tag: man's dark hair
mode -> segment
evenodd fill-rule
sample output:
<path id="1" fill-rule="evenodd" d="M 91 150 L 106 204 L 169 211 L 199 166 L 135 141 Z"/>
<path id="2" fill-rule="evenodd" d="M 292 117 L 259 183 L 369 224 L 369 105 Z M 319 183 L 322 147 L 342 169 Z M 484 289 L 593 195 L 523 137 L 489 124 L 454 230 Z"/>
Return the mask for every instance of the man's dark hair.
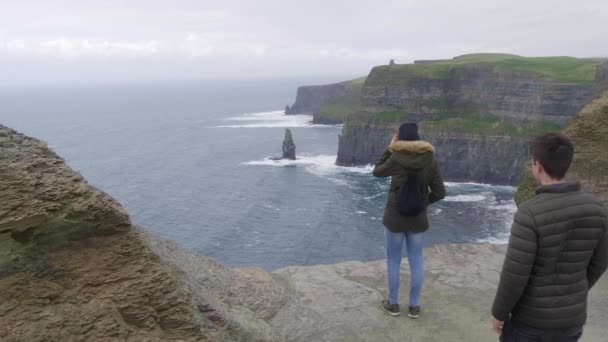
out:
<path id="1" fill-rule="evenodd" d="M 416 123 L 403 123 L 399 128 L 399 140 L 411 141 L 415 141 L 420 140 L 419 132 L 418 131 L 418 127 Z"/>
<path id="2" fill-rule="evenodd" d="M 558 179 L 563 179 L 565 176 L 572 162 L 574 151 L 574 147 L 569 138 L 562 134 L 558 133 L 548 133 L 534 139 L 531 144 L 530 149 L 533 160 L 539 162 L 543 167 L 546 173 L 553 178 Z"/>

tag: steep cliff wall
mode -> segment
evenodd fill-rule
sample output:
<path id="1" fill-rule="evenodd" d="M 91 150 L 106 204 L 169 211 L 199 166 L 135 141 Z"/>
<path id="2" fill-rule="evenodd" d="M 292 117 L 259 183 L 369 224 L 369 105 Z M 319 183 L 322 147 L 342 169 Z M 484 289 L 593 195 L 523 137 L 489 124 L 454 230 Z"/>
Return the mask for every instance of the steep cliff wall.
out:
<path id="1" fill-rule="evenodd" d="M 265 341 L 278 339 L 266 321 L 270 319 L 285 300 L 285 288 L 278 285 L 265 271 L 253 269 L 238 270 L 228 269 L 210 259 L 181 251 L 172 244 L 146 233 L 131 224 L 128 216 L 119 204 L 107 195 L 89 185 L 42 142 L 25 136 L 0 125 L 0 250 L 0 340 L 7 342 L 96 341 Z"/>
<path id="2" fill-rule="evenodd" d="M 594 87 L 595 95 L 599 95 L 605 91 L 608 90 L 608 62 L 605 62 L 605 63 L 598 65 L 596 69 L 596 83 Z"/>
<path id="3" fill-rule="evenodd" d="M 607 205 L 608 203 L 608 106 L 608 91 L 605 92 L 585 106 L 569 124 L 564 128 L 563 133 L 571 138 L 575 146 L 575 153 L 573 163 L 568 176 L 572 179 L 580 180 L 584 187 L 600 196 Z M 515 198 L 518 204 L 533 196 L 536 185 L 529 167 L 525 167 L 524 176 L 518 188 Z"/>
<path id="4" fill-rule="evenodd" d="M 295 102 L 285 114 L 318 114 L 322 105 L 335 99 L 346 95 L 347 91 L 347 86 L 345 81 L 340 83 L 322 85 L 302 86 L 298 87 Z"/>
<path id="5" fill-rule="evenodd" d="M 286 114 L 312 114 L 314 124 L 338 124 L 342 123 L 347 115 L 360 108 L 361 102 L 361 90 L 365 78 L 361 78 L 353 80 L 334 84 L 313 86 L 303 86 L 298 88 L 295 102 L 290 108 L 286 109 Z"/>
<path id="6" fill-rule="evenodd" d="M 445 180 L 452 181 L 469 181 L 496 184 L 516 184 L 520 178 L 522 162 L 527 159 L 527 139 L 517 136 L 498 133 L 475 133 L 432 127 L 423 123 L 421 127 L 422 138 L 434 144 L 437 150 L 436 154 Z M 391 134 L 398 126 L 399 122 L 381 122 L 372 114 L 360 114 L 356 116 L 349 117 L 344 125 L 342 133 L 339 138 L 339 150 L 336 164 L 345 166 L 373 164 L 386 148 L 390 140 Z"/>
<path id="7" fill-rule="evenodd" d="M 365 110 L 373 112 L 396 110 L 424 115 L 428 119 L 435 119 L 441 116 L 466 114 L 471 112 L 496 116 L 511 121 L 545 120 L 563 124 L 581 108 L 593 92 L 593 83 L 565 83 L 533 72 L 514 69 L 505 66 L 488 63 L 442 64 L 379 66 L 372 70 L 362 90 L 362 105 Z"/>

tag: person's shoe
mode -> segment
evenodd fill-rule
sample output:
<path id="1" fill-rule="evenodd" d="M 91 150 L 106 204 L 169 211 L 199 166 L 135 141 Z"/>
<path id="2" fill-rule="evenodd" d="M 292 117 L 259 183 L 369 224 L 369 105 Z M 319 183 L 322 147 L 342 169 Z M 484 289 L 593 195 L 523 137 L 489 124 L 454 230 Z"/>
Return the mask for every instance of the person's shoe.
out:
<path id="1" fill-rule="evenodd" d="M 420 317 L 420 306 L 409 306 L 409 310 L 408 317 L 414 319 L 416 319 Z"/>
<path id="2" fill-rule="evenodd" d="M 381 308 L 390 315 L 394 316 L 398 316 L 400 315 L 400 311 L 399 304 L 389 304 L 391 303 L 387 300 L 383 300 L 381 303 Z"/>

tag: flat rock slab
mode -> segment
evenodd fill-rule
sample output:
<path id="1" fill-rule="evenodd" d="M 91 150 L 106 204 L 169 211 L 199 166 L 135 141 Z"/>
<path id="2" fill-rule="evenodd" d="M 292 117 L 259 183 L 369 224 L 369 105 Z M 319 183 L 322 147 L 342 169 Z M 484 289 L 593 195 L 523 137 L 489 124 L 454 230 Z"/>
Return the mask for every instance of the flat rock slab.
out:
<path id="1" fill-rule="evenodd" d="M 407 305 L 402 306 L 402 315 L 398 317 L 389 316 L 380 309 L 379 302 L 387 296 L 385 261 L 343 263 L 305 267 L 289 267 L 274 271 L 275 275 L 286 278 L 294 290 L 294 299 L 288 302 L 270 322 L 273 327 L 290 341 L 497 341 L 498 337 L 489 327 L 490 310 L 505 252 L 505 246 L 482 244 L 456 244 L 452 245 L 438 245 L 427 248 L 425 252 L 426 280 L 422 298 L 423 312 L 419 320 L 411 320 L 406 316 Z M 589 307 L 589 319 L 582 341 L 603 341 L 608 329 L 605 325 L 608 314 L 608 282 L 605 276 L 590 294 Z M 409 287 L 409 268 L 405 258 L 402 267 L 402 284 L 400 294 L 400 303 L 407 303 Z"/>

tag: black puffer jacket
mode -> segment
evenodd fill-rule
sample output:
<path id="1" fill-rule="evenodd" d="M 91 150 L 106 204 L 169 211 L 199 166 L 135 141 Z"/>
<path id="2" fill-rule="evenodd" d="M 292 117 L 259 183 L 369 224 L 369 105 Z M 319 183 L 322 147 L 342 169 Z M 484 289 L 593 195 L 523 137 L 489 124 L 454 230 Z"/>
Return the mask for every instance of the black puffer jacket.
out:
<path id="1" fill-rule="evenodd" d="M 515 216 L 508 248 L 497 293 L 492 310 L 493 315 L 500 320 L 506 321 L 511 313 L 512 318 L 530 326 L 543 329 L 566 328 L 585 325 L 586 319 L 587 296 L 589 290 L 606 270 L 608 263 L 608 211 L 593 194 L 582 191 L 579 183 L 567 183 L 558 185 L 540 186 L 535 197 L 521 205 Z"/>

